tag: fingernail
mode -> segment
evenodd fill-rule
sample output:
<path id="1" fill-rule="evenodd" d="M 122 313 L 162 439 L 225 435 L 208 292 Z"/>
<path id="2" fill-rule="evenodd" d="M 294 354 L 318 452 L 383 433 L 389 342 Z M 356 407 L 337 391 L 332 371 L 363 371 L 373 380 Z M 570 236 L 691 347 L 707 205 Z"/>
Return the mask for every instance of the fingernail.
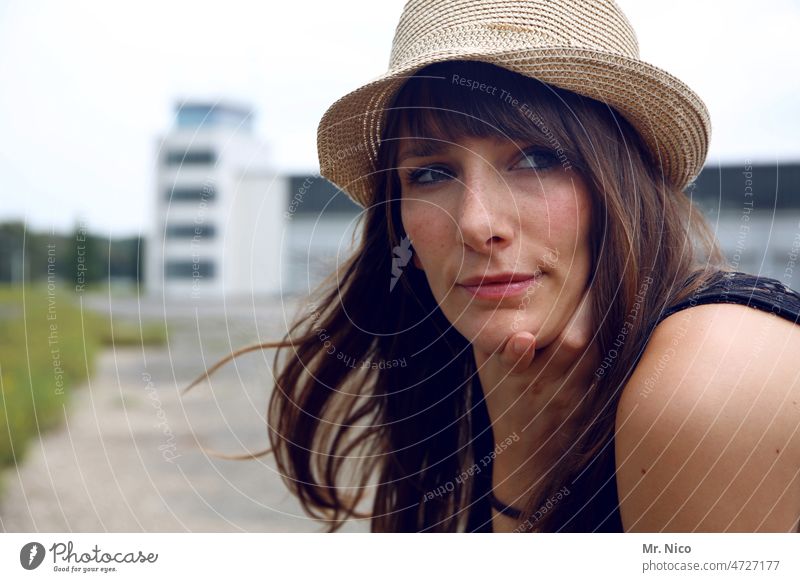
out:
<path id="1" fill-rule="evenodd" d="M 512 344 L 512 348 L 514 352 L 517 356 L 522 356 L 529 346 L 529 342 L 523 338 L 516 338 Z"/>

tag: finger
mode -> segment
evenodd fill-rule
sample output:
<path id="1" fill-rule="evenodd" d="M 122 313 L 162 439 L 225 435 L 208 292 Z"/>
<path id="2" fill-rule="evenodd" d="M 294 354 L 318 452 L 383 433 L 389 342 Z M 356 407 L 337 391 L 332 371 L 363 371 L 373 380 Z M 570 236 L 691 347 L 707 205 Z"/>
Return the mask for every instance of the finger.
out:
<path id="1" fill-rule="evenodd" d="M 583 353 L 589 344 L 594 332 L 594 328 L 592 320 L 592 291 L 591 286 L 588 286 L 581 298 L 575 310 L 557 338 L 555 349 L 568 357 L 573 357 Z"/>
<path id="2" fill-rule="evenodd" d="M 597 344 L 596 330 L 592 320 L 592 291 L 590 287 L 585 293 L 575 313 L 565 328 L 562 338 L 562 350 L 559 350 L 557 357 L 564 356 L 566 363 L 570 358 L 575 368 L 572 373 L 579 376 L 592 375 L 599 362 L 599 348 Z"/>
<path id="3" fill-rule="evenodd" d="M 500 355 L 500 359 L 503 364 L 509 368 L 509 372 L 513 374 L 523 373 L 530 365 L 534 357 L 536 344 L 534 335 L 529 332 L 519 332 L 509 337 Z"/>

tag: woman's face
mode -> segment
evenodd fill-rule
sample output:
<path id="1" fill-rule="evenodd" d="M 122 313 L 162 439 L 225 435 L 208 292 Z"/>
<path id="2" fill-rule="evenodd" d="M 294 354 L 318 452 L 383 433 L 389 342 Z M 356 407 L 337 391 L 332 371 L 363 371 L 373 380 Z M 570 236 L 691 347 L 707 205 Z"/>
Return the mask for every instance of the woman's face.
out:
<path id="1" fill-rule="evenodd" d="M 587 286 L 591 265 L 589 232 L 591 205 L 586 184 L 575 170 L 566 170 L 554 153 L 500 137 L 463 137 L 454 142 L 426 139 L 405 139 L 403 135 L 398 142 L 397 166 L 401 184 L 401 213 L 403 225 L 414 249 L 414 266 L 424 270 L 433 295 L 449 322 L 475 347 L 491 354 L 511 334 L 527 330 L 537 337 L 537 350 L 555 339 L 577 307 Z M 510 276 L 525 280 L 509 286 Z M 507 281 L 489 285 L 493 278 Z"/>

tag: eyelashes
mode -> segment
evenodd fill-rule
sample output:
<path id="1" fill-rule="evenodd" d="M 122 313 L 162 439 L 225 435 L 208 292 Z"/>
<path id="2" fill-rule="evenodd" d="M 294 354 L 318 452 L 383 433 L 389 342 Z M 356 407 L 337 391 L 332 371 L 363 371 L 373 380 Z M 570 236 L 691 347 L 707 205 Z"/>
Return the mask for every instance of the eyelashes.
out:
<path id="1" fill-rule="evenodd" d="M 523 152 L 524 156 L 520 161 L 524 160 L 536 165 L 532 169 L 543 171 L 549 169 L 558 164 L 558 159 L 555 152 L 546 149 L 538 148 L 531 148 Z M 542 160 L 537 164 L 536 159 Z"/>
<path id="2" fill-rule="evenodd" d="M 408 185 L 415 187 L 424 187 L 434 185 L 446 181 L 455 177 L 455 173 L 444 164 L 433 164 L 417 168 L 407 168 L 401 171 Z M 555 152 L 539 147 L 532 147 L 523 151 L 522 155 L 512 168 L 517 169 L 527 169 L 539 172 L 544 172 L 559 164 Z"/>
<path id="3" fill-rule="evenodd" d="M 413 185 L 424 185 L 437 183 L 453 176 L 446 167 L 438 166 L 430 166 L 407 171 L 407 182 Z"/>

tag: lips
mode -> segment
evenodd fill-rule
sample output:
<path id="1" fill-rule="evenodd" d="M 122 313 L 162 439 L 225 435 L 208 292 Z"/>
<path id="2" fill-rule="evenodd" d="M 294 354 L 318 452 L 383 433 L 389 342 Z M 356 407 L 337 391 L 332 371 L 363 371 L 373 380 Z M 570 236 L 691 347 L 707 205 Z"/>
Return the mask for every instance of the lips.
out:
<path id="1" fill-rule="evenodd" d="M 515 274 L 510 273 L 481 277 L 469 277 L 458 285 L 475 298 L 495 300 L 517 295 L 526 291 L 537 282 L 538 277 L 531 274 Z"/>
<path id="2" fill-rule="evenodd" d="M 467 278 L 459 282 L 460 285 L 467 286 L 485 285 L 506 283 L 524 281 L 534 277 L 533 273 L 528 274 L 524 273 L 514 273 L 509 272 L 492 275 L 479 275 Z"/>

